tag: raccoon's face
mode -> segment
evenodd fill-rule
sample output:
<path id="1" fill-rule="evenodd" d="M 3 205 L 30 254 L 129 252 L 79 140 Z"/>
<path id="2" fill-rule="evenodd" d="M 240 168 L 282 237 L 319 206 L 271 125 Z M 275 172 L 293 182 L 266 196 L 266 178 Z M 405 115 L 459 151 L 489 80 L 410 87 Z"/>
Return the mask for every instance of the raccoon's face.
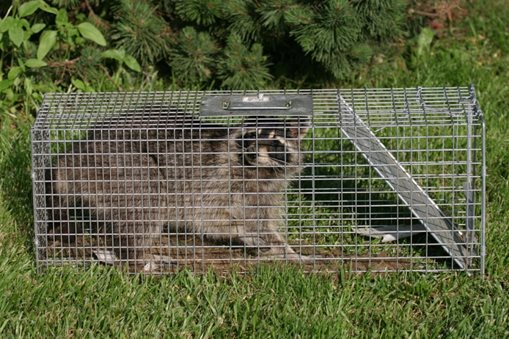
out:
<path id="1" fill-rule="evenodd" d="M 271 168 L 275 170 L 290 170 L 295 169 L 302 163 L 301 141 L 308 129 L 308 122 L 304 123 L 286 123 L 282 121 L 265 121 L 254 124 L 250 123 L 243 126 L 240 135 L 236 141 L 239 151 L 239 155 L 242 165 L 252 168 Z"/>

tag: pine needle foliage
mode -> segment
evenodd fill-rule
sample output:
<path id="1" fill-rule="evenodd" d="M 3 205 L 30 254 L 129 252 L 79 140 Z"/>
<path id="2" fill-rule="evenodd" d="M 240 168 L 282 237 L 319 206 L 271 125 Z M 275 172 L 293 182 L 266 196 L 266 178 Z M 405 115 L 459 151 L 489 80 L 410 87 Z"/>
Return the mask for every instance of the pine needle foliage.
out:
<path id="1" fill-rule="evenodd" d="M 176 2 L 175 8 L 176 12 L 182 19 L 187 21 L 191 21 L 197 24 L 206 26 L 215 25 L 219 17 L 220 19 L 222 8 L 222 0 L 187 0 L 185 1 L 180 1 Z"/>
<path id="2" fill-rule="evenodd" d="M 170 55 L 169 62 L 175 78 L 179 84 L 185 87 L 192 87 L 198 85 L 203 85 L 212 78 L 215 71 L 216 57 L 219 49 L 216 43 L 208 33 L 202 32 L 198 32 L 192 27 L 185 27 L 180 33 L 178 37 L 177 42 Z"/>
<path id="3" fill-rule="evenodd" d="M 361 0 L 352 0 L 352 5 L 362 22 L 363 33 L 365 37 L 377 40 L 384 41 L 389 40 L 394 37 L 401 35 L 401 23 L 404 21 L 405 5 L 404 1 L 385 0 L 373 0 L 369 1 Z"/>
<path id="4" fill-rule="evenodd" d="M 170 44 L 172 36 L 172 32 L 170 26 L 161 16 L 156 13 L 156 8 L 146 1 L 132 0 L 121 0 L 118 5 L 114 7 L 116 19 L 114 23 L 112 38 L 118 48 L 124 50 L 145 65 L 151 65 L 167 57 L 170 50 Z"/>
<path id="5" fill-rule="evenodd" d="M 326 67 L 335 77 L 340 78 L 345 75 L 350 70 L 351 62 L 348 55 L 358 41 L 361 33 L 361 25 L 355 11 L 349 2 L 345 0 L 328 0 L 319 11 L 315 11 L 311 23 L 306 25 L 302 25 L 295 29 L 291 32 L 306 54 L 310 55 L 313 59 Z"/>
<path id="6" fill-rule="evenodd" d="M 116 65 L 100 57 L 105 50 L 114 49 L 138 62 L 134 65 L 132 61 L 117 57 L 115 61 L 142 71 L 145 75 L 154 72 L 167 79 L 169 83 L 188 88 L 203 88 L 246 89 L 266 87 L 272 79 L 276 81 L 272 86 L 284 86 L 301 83 L 316 84 L 348 78 L 356 68 L 371 61 L 373 56 L 384 52 L 391 41 L 399 39 L 405 18 L 405 10 L 410 0 L 184 0 L 45 0 L 69 13 L 70 21 L 89 21 L 96 25 L 108 40 L 97 51 L 85 50 L 79 60 L 80 69 L 87 70 Z M 92 71 L 83 71 L 83 79 L 96 78 Z M 30 42 L 26 42 L 25 49 L 30 52 Z M 48 17 L 48 13 L 41 13 L 41 19 Z M 19 0 L 33 4 L 39 1 Z M 54 51 L 48 58 L 56 56 Z"/>
<path id="7" fill-rule="evenodd" d="M 283 31 L 287 30 L 287 17 L 292 15 L 292 12 L 299 9 L 300 5 L 293 0 L 278 0 L 272 1 L 266 0 L 261 2 L 257 11 L 260 16 L 262 25 L 268 29 Z"/>
<path id="8" fill-rule="evenodd" d="M 253 89 L 266 88 L 272 77 L 268 70 L 268 66 L 267 57 L 263 55 L 263 49 L 261 44 L 255 43 L 249 48 L 242 40 L 240 36 L 236 34 L 232 34 L 228 39 L 223 58 L 219 61 L 218 77 L 222 80 L 221 87 L 233 89 L 237 88 L 248 89 Z"/>
<path id="9" fill-rule="evenodd" d="M 227 31 L 234 32 L 240 36 L 243 41 L 257 41 L 261 40 L 262 32 L 262 27 L 259 16 L 256 11 L 256 6 L 253 1 L 239 0 L 231 0 L 223 2 L 223 14 L 227 23 L 228 21 Z"/>
<path id="10" fill-rule="evenodd" d="M 287 78 L 310 78 L 321 76 L 334 80 L 347 78 L 356 67 L 370 61 L 373 55 L 383 50 L 385 43 L 399 37 L 404 20 L 406 0 L 328 0 L 322 1 L 314 0 L 198 0 L 182 1 L 164 0 L 161 5 L 167 18 L 179 18 L 170 23 L 174 31 L 181 36 L 184 25 L 193 26 L 196 30 L 210 35 L 210 39 L 204 40 L 204 44 L 214 41 L 219 50 L 214 56 L 218 67 L 203 67 L 203 62 L 192 53 L 183 53 L 181 46 L 173 46 L 179 51 L 170 55 L 177 60 L 169 61 L 174 76 L 185 78 L 184 84 L 193 81 L 202 84 L 214 82 L 224 88 L 250 88 L 264 84 L 275 75 Z M 194 46 L 202 52 L 208 51 L 208 46 Z M 197 72 L 196 69 L 207 69 L 213 73 Z M 186 54 L 188 59 L 185 63 Z"/>

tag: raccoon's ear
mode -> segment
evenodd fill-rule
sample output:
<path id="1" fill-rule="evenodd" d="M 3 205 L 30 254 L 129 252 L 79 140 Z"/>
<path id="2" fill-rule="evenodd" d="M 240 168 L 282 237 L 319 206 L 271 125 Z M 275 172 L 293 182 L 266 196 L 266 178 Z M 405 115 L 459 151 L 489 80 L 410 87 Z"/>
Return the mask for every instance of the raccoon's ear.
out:
<path id="1" fill-rule="evenodd" d="M 311 127 L 310 120 L 307 118 L 303 119 L 299 118 L 297 121 L 293 122 L 292 123 L 289 127 L 285 128 L 285 132 L 287 137 L 294 138 L 303 139 L 306 134 L 310 128 Z"/>

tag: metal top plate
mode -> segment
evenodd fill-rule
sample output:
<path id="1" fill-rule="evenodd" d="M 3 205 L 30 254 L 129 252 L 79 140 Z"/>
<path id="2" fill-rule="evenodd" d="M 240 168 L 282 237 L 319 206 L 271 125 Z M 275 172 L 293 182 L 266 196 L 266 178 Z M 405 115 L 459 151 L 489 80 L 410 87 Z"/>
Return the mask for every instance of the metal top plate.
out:
<path id="1" fill-rule="evenodd" d="M 233 116 L 244 115 L 261 116 L 265 115 L 300 116 L 308 116 L 312 114 L 313 110 L 313 100 L 311 94 L 268 94 L 260 93 L 256 95 L 208 95 L 203 97 L 200 113 L 203 116 Z"/>

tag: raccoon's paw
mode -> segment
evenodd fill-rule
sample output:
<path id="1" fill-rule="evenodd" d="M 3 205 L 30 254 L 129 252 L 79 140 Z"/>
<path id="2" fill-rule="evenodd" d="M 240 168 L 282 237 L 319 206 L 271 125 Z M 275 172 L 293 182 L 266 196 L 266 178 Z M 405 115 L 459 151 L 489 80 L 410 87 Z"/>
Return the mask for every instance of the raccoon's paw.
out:
<path id="1" fill-rule="evenodd" d="M 145 264 L 142 270 L 145 273 L 155 273 L 164 271 L 168 269 L 168 265 L 169 267 L 177 265 L 177 261 L 170 257 L 166 256 L 156 255 L 152 254 L 145 257 Z"/>
<path id="2" fill-rule="evenodd" d="M 104 249 L 97 249 L 92 252 L 93 254 L 94 259 L 101 263 L 109 265 L 113 265 L 119 262 L 119 260 L 114 252 Z"/>
<path id="3" fill-rule="evenodd" d="M 143 273 L 153 273 L 157 272 L 161 270 L 160 265 L 154 261 L 147 261 L 142 270 Z"/>
<path id="4" fill-rule="evenodd" d="M 267 251 L 263 252 L 261 257 L 267 260 L 275 260 L 295 262 L 308 264 L 316 262 L 316 259 L 320 259 L 320 256 L 309 256 L 296 253 L 289 245 L 281 247 L 272 247 Z"/>

